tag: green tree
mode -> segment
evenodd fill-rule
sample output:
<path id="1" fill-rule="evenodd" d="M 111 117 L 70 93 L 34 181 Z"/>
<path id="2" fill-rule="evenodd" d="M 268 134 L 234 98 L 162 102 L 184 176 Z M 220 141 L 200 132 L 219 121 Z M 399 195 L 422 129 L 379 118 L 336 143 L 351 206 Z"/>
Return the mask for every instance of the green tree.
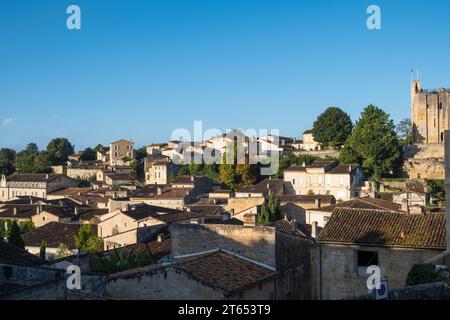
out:
<path id="1" fill-rule="evenodd" d="M 14 150 L 6 148 L 2 148 L 1 150 L 0 148 L 0 175 L 3 175 L 8 176 L 14 173 L 15 169 L 14 163 L 16 155 L 16 153 Z"/>
<path id="2" fill-rule="evenodd" d="M 45 151 L 40 152 L 36 144 L 32 143 L 29 143 L 26 148 L 17 154 L 15 160 L 15 166 L 19 172 L 24 173 L 47 173 L 51 172 L 51 164 L 49 154 Z"/>
<path id="3" fill-rule="evenodd" d="M 50 142 L 47 147 L 47 151 L 52 165 L 56 165 L 63 164 L 68 160 L 68 156 L 73 154 L 74 152 L 74 146 L 70 143 L 68 139 L 64 138 L 57 138 L 50 141 Z"/>
<path id="4" fill-rule="evenodd" d="M 407 276 L 406 282 L 406 286 L 413 286 L 423 284 L 438 282 L 448 282 L 448 278 L 445 277 L 441 272 L 436 270 L 436 266 L 432 264 L 426 263 L 420 263 L 418 264 L 414 264 L 411 268 Z"/>
<path id="5" fill-rule="evenodd" d="M 339 146 L 343 145 L 352 131 L 352 127 L 353 127 L 351 119 L 344 111 L 339 108 L 335 107 L 329 107 L 320 115 L 314 123 L 312 131 L 315 141 L 319 142 L 324 146 L 328 146 L 332 147 Z"/>
<path id="6" fill-rule="evenodd" d="M 191 162 L 188 167 L 190 175 L 194 176 L 198 176 L 202 173 L 203 169 L 203 164 L 197 164 L 193 162 L 195 161 L 191 161 Z"/>
<path id="7" fill-rule="evenodd" d="M 25 249 L 25 244 L 23 238 L 22 240 L 20 229 L 16 221 L 13 221 L 11 228 L 11 230 L 8 237 L 8 243 L 9 243 L 21 249 Z"/>
<path id="8" fill-rule="evenodd" d="M 113 254 L 111 258 L 102 257 L 98 258 L 95 262 L 95 271 L 105 273 L 115 273 L 130 269 L 138 268 L 152 263 L 153 262 L 150 255 L 147 251 L 143 251 L 136 254 L 132 251 L 127 252 L 122 248 L 115 248 Z"/>
<path id="9" fill-rule="evenodd" d="M 23 221 L 19 223 L 19 225 L 20 233 L 23 234 L 34 230 L 35 228 L 35 224 L 31 221 Z"/>
<path id="10" fill-rule="evenodd" d="M 145 146 L 144 146 L 139 149 L 135 150 L 135 158 L 138 160 L 140 160 L 148 156 L 147 150 Z"/>
<path id="11" fill-rule="evenodd" d="M 72 255 L 71 254 L 71 250 L 65 244 L 61 243 L 58 247 L 58 249 L 56 253 L 54 254 L 53 258 L 56 259 L 57 259 Z"/>
<path id="12" fill-rule="evenodd" d="M 411 119 L 407 118 L 401 120 L 395 127 L 396 132 L 398 136 L 398 137 L 402 144 L 411 144 L 412 142 L 412 124 Z"/>
<path id="13" fill-rule="evenodd" d="M 103 243 L 102 239 L 93 234 L 91 225 L 87 224 L 83 224 L 80 228 L 79 233 L 74 237 L 75 243 L 77 247 L 80 252 L 93 253 L 103 251 Z"/>
<path id="14" fill-rule="evenodd" d="M 3 239 L 8 238 L 10 233 L 13 221 L 14 220 L 8 219 L 0 219 L 0 238 Z"/>
<path id="15" fill-rule="evenodd" d="M 265 226 L 270 225 L 270 221 L 269 212 L 267 207 L 266 204 L 263 204 L 259 213 L 256 218 L 257 225 L 260 225 Z"/>
<path id="16" fill-rule="evenodd" d="M 219 177 L 220 179 L 229 189 L 234 190 L 238 189 L 239 185 L 238 177 L 235 170 L 234 165 L 228 164 L 221 164 L 219 167 Z"/>
<path id="17" fill-rule="evenodd" d="M 282 215 L 279 201 L 273 193 L 269 196 L 269 198 L 267 206 L 269 215 L 269 219 L 271 223 L 272 223 L 281 219 L 282 219 Z"/>
<path id="18" fill-rule="evenodd" d="M 46 251 L 47 243 L 44 241 L 42 241 L 40 247 L 40 257 L 44 260 L 46 260 Z"/>
<path id="19" fill-rule="evenodd" d="M 45 151 L 41 151 L 34 156 L 33 167 L 33 172 L 40 173 L 49 173 L 52 171 L 51 168 L 51 164 L 50 155 Z"/>
<path id="20" fill-rule="evenodd" d="M 378 180 L 383 177 L 393 174 L 395 170 L 401 163 L 401 148 L 395 132 L 393 122 L 387 113 L 375 106 L 369 104 L 363 111 L 344 147 L 343 154 L 339 159 L 344 163 L 357 159 L 363 168 L 367 169 L 369 174 L 374 180 Z"/>
<path id="21" fill-rule="evenodd" d="M 432 197 L 436 198 L 443 201 L 445 200 L 445 185 L 444 180 L 427 180 L 426 182 L 428 191 Z"/>
<path id="22" fill-rule="evenodd" d="M 82 153 L 80 157 L 81 160 L 84 161 L 92 161 L 96 160 L 96 156 L 97 154 L 95 150 L 91 148 L 87 147 Z"/>

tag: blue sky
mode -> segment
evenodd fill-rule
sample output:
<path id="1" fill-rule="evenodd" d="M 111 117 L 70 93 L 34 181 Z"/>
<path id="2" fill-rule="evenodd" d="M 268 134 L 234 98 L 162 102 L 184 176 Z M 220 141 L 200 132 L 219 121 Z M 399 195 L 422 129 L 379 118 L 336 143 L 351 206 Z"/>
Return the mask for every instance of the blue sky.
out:
<path id="1" fill-rule="evenodd" d="M 448 40 L 450 27 L 450 4 L 449 0 L 429 1 L 285 0 L 50 0 L 0 0 L 0 147 L 23 148 L 29 142 L 36 142 L 43 149 L 52 137 L 67 137 L 79 149 L 99 143 L 106 144 L 119 138 L 133 138 L 137 146 L 168 140 L 174 128 L 186 128 L 193 131 L 193 120 L 202 120 L 204 128 L 254 128 L 279 129 L 282 135 L 299 137 L 303 131 L 310 128 L 317 115 L 329 106 L 340 106 L 355 120 L 366 105 L 373 103 L 390 113 L 396 122 L 409 116 L 409 84 L 412 68 L 420 70 L 424 88 L 450 87 L 450 44 Z M 366 9 L 371 4 L 380 5 L 382 12 L 382 30 L 369 31 L 366 27 Z M 82 17 L 82 30 L 69 31 L 66 27 L 66 8 L 71 4 L 80 5 Z"/>

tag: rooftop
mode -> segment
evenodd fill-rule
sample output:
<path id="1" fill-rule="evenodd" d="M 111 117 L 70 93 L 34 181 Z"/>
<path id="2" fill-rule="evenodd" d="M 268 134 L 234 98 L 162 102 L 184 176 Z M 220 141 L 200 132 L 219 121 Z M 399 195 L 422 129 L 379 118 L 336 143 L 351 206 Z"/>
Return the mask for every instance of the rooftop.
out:
<path id="1" fill-rule="evenodd" d="M 324 243 L 353 244 L 389 247 L 407 247 L 412 248 L 446 250 L 446 233 L 445 214 L 441 213 L 425 214 L 410 214 L 375 210 L 340 208 L 336 208 L 322 232 L 319 234 L 318 241 Z"/>
<path id="2" fill-rule="evenodd" d="M 44 264 L 45 262 L 39 258 L 39 257 L 29 253 L 14 246 L 9 244 L 6 242 L 0 239 L 0 264 L 20 265 L 25 266 L 38 266 Z"/>
<path id="3" fill-rule="evenodd" d="M 221 290 L 227 295 L 233 295 L 243 291 L 256 285 L 267 281 L 275 277 L 276 273 L 273 269 L 258 263 L 223 250 L 213 250 L 215 251 L 200 253 L 195 255 L 180 257 L 175 257 L 175 264 L 170 266 L 154 265 L 113 274 L 108 278 L 123 278 L 134 277 L 146 274 L 150 274 L 159 269 L 164 270 L 169 267 L 183 272 L 193 279 L 215 289 Z"/>
<path id="4" fill-rule="evenodd" d="M 315 209 L 311 209 L 311 210 L 323 212 L 333 212 L 337 208 L 343 208 L 366 209 L 381 210 L 388 211 L 401 212 L 401 204 L 386 200 L 378 198 L 365 197 L 363 198 L 359 198 L 341 202 L 327 206 Z"/>
<path id="5" fill-rule="evenodd" d="M 80 229 L 80 224 L 70 224 L 54 222 L 51 222 L 22 235 L 26 246 L 35 247 L 40 247 L 42 241 L 46 242 L 48 248 L 58 248 L 60 244 L 64 244 L 70 249 L 76 249 L 75 241 L 74 240 L 74 236 L 77 235 Z M 97 234 L 97 226 L 92 226 L 94 234 Z"/>

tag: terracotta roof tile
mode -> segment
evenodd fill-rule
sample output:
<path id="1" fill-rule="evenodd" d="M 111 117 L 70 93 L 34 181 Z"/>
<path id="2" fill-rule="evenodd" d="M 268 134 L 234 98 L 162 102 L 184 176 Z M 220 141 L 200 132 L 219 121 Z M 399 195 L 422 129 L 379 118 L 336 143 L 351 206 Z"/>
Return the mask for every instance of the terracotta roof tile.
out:
<path id="1" fill-rule="evenodd" d="M 434 214 L 419 215 L 403 213 L 383 211 L 341 208 L 336 208 L 328 222 L 318 238 L 319 242 L 326 242 L 352 244 L 358 244 L 382 246 L 391 246 L 434 249 L 444 250 L 446 247 L 446 233 L 445 214 L 440 213 Z"/>

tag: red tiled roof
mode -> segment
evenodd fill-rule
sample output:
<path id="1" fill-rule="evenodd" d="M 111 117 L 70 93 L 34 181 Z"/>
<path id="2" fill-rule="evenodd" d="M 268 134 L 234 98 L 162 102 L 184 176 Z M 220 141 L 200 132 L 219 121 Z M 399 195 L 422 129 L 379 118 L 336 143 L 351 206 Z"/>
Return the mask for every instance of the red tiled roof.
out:
<path id="1" fill-rule="evenodd" d="M 327 224 L 318 237 L 318 241 L 326 243 L 359 244 L 363 245 L 386 246 L 420 248 L 446 250 L 446 233 L 445 214 L 440 213 L 421 215 L 384 211 L 340 208 L 336 208 Z"/>

